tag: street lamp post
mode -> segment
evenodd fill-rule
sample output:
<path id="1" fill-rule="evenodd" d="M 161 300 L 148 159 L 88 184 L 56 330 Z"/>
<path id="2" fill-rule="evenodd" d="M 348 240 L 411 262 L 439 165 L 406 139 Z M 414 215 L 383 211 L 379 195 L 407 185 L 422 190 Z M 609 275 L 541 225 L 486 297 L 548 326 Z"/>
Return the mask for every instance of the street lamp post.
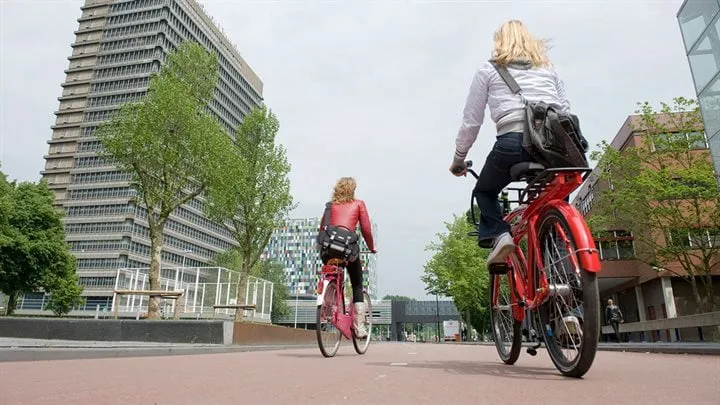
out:
<path id="1" fill-rule="evenodd" d="M 436 300 L 436 331 L 437 335 L 438 343 L 440 343 L 440 330 L 439 311 L 439 302 L 438 295 L 437 293 L 435 294 Z"/>
<path id="2" fill-rule="evenodd" d="M 294 328 L 297 328 L 298 309 L 299 301 L 300 287 L 298 286 L 296 291 L 295 310 L 294 324 Z"/>

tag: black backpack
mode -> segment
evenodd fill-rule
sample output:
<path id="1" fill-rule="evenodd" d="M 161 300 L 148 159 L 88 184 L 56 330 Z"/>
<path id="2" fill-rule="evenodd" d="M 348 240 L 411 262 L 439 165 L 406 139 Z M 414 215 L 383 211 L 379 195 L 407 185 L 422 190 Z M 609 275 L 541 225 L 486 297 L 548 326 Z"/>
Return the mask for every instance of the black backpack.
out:
<path id="1" fill-rule="evenodd" d="M 356 260 L 359 254 L 359 235 L 355 232 L 344 227 L 330 225 L 332 203 L 327 202 L 323 216 L 323 227 L 319 232 L 317 238 L 317 242 L 320 255 L 323 260 L 327 260 L 333 258 L 345 260 L 350 262 Z"/>
<path id="2" fill-rule="evenodd" d="M 585 168 L 589 167 L 585 154 L 588 149 L 588 143 L 581 133 L 578 117 L 572 114 L 565 113 L 544 102 L 529 102 L 523 96 L 523 102 L 525 106 L 525 127 L 523 137 L 523 147 L 535 160 L 546 168 L 580 167 Z M 490 61 L 512 92 L 517 95 L 521 93 L 521 89 L 506 67 L 498 65 L 494 61 Z"/>

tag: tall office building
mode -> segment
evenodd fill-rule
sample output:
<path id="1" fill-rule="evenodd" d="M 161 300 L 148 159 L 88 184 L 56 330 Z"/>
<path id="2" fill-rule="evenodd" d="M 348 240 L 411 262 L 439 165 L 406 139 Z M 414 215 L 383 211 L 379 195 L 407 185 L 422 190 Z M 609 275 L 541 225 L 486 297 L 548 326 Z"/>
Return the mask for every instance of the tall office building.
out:
<path id="1" fill-rule="evenodd" d="M 129 185 L 129 176 L 98 156 L 102 146 L 95 136 L 96 128 L 125 102 L 137 100 L 146 93 L 151 74 L 158 71 L 166 55 L 184 40 L 196 41 L 219 56 L 220 78 L 210 108 L 230 134 L 253 108 L 262 104 L 263 83 L 239 54 L 237 50 L 195 0 L 85 0 L 71 54 L 55 123 L 43 175 L 55 193 L 56 203 L 66 214 L 65 225 L 67 240 L 78 260 L 78 275 L 85 288 L 87 307 L 106 306 L 111 298 L 117 269 L 123 267 L 147 267 L 149 263 L 150 243 L 148 237 L 147 211 L 133 202 L 136 193 Z M 174 212 L 165 228 L 165 246 L 162 254 L 163 266 L 200 266 L 208 264 L 216 254 L 232 247 L 234 242 L 229 233 L 221 226 L 208 220 L 203 214 L 203 199 L 197 198 Z"/>
<path id="2" fill-rule="evenodd" d="M 315 295 L 318 281 L 318 275 L 322 265 L 316 246 L 316 239 L 320 223 L 320 218 L 289 219 L 285 225 L 274 232 L 262 258 L 276 261 L 283 266 L 287 280 L 287 286 L 291 295 L 310 296 Z M 375 254 L 361 253 L 360 257 L 363 262 L 363 283 L 372 299 L 376 299 L 377 283 L 377 259 Z M 377 225 L 371 221 L 372 233 L 377 243 Z M 365 242 L 361 237 L 360 248 L 361 252 L 369 250 Z"/>
<path id="3" fill-rule="evenodd" d="M 710 149 L 717 175 L 720 175 L 720 0 L 685 0 L 679 11 L 677 16 L 694 82 L 697 97 L 700 105 Z"/>

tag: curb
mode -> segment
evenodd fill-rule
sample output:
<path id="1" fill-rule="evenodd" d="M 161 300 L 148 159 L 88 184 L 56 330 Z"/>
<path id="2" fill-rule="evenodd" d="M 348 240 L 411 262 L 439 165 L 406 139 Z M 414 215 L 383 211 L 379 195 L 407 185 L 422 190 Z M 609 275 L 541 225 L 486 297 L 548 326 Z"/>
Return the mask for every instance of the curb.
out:
<path id="1" fill-rule="evenodd" d="M 51 360 L 81 360 L 115 358 L 150 357 L 188 355 L 199 355 L 233 353 L 261 351 L 274 351 L 318 347 L 315 345 L 245 345 L 247 346 L 189 347 L 113 347 L 108 348 L 86 347 L 6 347 L 0 348 L 0 362 L 46 361 Z"/>

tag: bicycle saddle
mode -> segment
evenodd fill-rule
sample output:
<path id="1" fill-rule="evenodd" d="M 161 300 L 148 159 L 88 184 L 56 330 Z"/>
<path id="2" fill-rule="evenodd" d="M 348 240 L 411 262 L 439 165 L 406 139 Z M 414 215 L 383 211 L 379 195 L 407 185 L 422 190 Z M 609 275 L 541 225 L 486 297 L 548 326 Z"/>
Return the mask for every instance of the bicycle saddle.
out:
<path id="1" fill-rule="evenodd" d="M 538 163 L 529 161 L 527 162 L 523 162 L 513 165 L 510 169 L 510 174 L 512 181 L 526 181 L 536 176 L 546 169 L 544 166 Z"/>

